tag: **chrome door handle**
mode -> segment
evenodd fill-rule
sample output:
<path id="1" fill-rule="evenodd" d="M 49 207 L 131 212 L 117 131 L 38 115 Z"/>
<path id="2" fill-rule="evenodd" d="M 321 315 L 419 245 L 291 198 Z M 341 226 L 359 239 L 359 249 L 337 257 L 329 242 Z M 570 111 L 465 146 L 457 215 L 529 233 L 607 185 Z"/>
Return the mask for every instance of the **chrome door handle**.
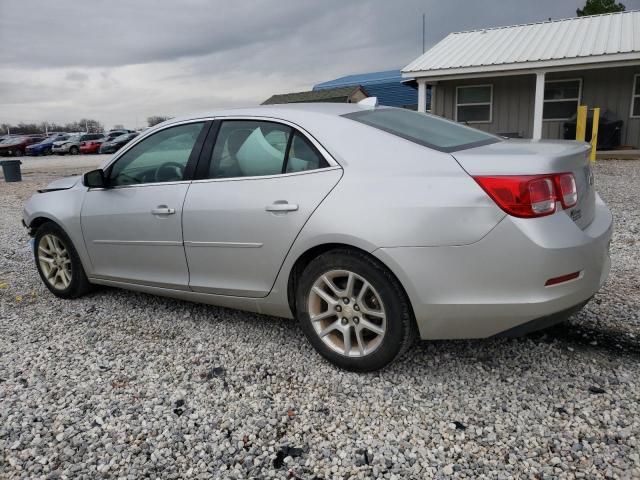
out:
<path id="1" fill-rule="evenodd" d="M 168 215 L 175 214 L 175 209 L 162 206 L 161 207 L 155 208 L 150 211 L 154 215 Z"/>
<path id="2" fill-rule="evenodd" d="M 297 211 L 300 207 L 296 204 L 290 204 L 285 201 L 278 201 L 264 208 L 266 211 L 271 212 L 280 213 L 284 213 L 292 211 Z"/>

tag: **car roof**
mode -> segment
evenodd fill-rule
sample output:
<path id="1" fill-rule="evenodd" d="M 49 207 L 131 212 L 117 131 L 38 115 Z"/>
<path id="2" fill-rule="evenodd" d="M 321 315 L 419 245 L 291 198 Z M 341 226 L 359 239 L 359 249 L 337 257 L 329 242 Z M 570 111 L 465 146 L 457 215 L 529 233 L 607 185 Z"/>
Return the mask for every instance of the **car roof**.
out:
<path id="1" fill-rule="evenodd" d="M 161 125 L 166 125 L 178 122 L 183 121 L 201 118 L 221 116 L 260 116 L 295 120 L 302 115 L 339 116 L 369 108 L 356 104 L 342 103 L 315 102 L 317 103 L 298 103 L 267 105 L 262 105 L 250 107 L 240 107 L 216 110 L 173 118 L 162 123 Z"/>

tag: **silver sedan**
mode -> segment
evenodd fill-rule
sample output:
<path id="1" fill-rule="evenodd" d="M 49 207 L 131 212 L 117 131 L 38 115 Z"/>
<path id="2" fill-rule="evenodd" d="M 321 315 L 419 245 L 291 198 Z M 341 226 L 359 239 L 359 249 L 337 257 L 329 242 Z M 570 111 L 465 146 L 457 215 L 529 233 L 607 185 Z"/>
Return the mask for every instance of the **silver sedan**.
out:
<path id="1" fill-rule="evenodd" d="M 608 276 L 612 215 L 596 192 L 585 142 L 507 140 L 436 117 L 400 109 L 354 104 L 298 104 L 229 110 L 168 121 L 142 134 L 99 168 L 80 177 L 57 180 L 28 200 L 22 220 L 33 238 L 36 266 L 45 285 L 58 297 L 74 299 L 100 284 L 300 320 L 301 329 L 320 354 L 342 368 L 363 372 L 381 368 L 404 353 L 417 336 L 426 339 L 478 338 L 499 335 L 519 335 L 561 321 L 595 294 Z"/>

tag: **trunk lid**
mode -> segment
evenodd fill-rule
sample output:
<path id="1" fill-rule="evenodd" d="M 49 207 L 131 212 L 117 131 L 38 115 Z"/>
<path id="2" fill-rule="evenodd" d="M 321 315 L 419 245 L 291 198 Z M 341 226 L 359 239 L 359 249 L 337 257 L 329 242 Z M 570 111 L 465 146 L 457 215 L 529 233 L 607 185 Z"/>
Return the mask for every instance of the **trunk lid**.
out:
<path id="1" fill-rule="evenodd" d="M 589 156 L 590 147 L 588 143 L 575 141 L 531 140 L 512 139 L 452 153 L 451 154 L 466 172 L 473 176 L 526 175 L 535 175 L 571 172 L 574 176 L 578 193 L 578 205 L 563 211 L 582 229 L 586 228 L 594 218 L 595 210 L 595 192 L 593 174 Z"/>

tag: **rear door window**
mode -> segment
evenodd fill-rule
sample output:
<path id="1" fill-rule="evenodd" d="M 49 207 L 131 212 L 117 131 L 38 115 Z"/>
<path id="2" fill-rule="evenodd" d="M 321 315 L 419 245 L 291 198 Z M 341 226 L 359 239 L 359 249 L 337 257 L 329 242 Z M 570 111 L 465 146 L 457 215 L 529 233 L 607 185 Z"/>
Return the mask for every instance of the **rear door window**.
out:
<path id="1" fill-rule="evenodd" d="M 288 154 L 285 168 L 285 172 L 288 173 L 312 170 L 328 166 L 324 159 L 313 145 L 299 132 L 295 132 L 292 140 Z"/>
<path id="2" fill-rule="evenodd" d="M 277 122 L 254 120 L 227 120 L 222 122 L 213 148 L 209 170 L 209 178 L 228 178 L 266 176 L 312 170 L 329 166 L 326 161 L 309 141 L 302 134 L 291 127 Z"/>

